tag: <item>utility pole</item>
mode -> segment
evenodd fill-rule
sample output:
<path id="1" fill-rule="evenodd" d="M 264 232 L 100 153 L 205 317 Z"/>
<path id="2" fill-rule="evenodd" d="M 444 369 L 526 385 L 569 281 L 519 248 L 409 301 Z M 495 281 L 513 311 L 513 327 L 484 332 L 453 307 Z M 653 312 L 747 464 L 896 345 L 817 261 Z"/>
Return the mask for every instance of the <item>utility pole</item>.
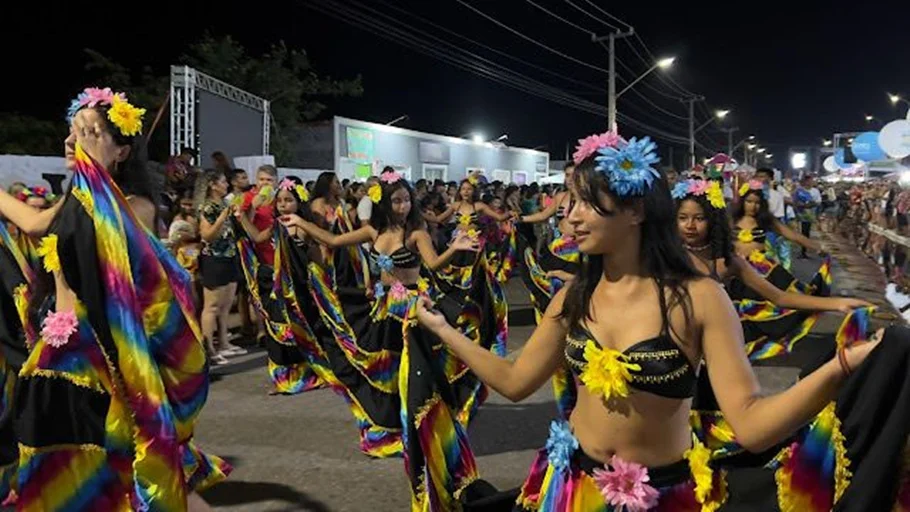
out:
<path id="1" fill-rule="evenodd" d="M 609 62 L 608 69 L 609 73 L 608 84 L 608 130 L 615 130 L 617 113 L 616 102 L 617 97 L 616 92 L 615 50 L 615 40 L 627 37 L 634 35 L 634 28 L 630 27 L 627 32 L 614 32 L 604 36 L 600 36 L 592 35 L 592 42 L 601 43 L 606 40 L 608 43 Z"/>
<path id="2" fill-rule="evenodd" d="M 689 165 L 690 169 L 694 168 L 696 164 L 695 153 L 695 134 L 696 130 L 695 125 L 695 119 L 694 106 L 695 102 L 704 100 L 704 96 L 692 96 L 692 97 L 681 99 L 681 102 L 688 103 L 689 117 Z"/>
<path id="3" fill-rule="evenodd" d="M 733 159 L 733 153 L 734 149 L 733 144 L 733 133 L 740 129 L 737 127 L 733 127 L 729 128 L 721 128 L 721 131 L 726 132 L 728 136 L 728 149 L 727 156 Z"/>

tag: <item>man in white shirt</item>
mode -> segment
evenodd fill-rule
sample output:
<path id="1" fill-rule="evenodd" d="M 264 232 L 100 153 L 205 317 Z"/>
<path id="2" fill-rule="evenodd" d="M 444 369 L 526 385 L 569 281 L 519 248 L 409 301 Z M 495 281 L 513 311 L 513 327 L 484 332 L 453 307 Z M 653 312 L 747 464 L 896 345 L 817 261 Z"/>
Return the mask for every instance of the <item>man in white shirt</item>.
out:
<path id="1" fill-rule="evenodd" d="M 362 197 L 357 206 L 357 215 L 362 225 L 369 224 L 371 217 L 373 205 L 368 193 Z M 374 175 L 366 180 L 365 187 L 368 190 L 380 181 Z"/>
<path id="2" fill-rule="evenodd" d="M 772 169 L 768 168 L 759 168 L 755 174 L 755 178 L 762 182 L 766 185 L 768 194 L 768 203 L 769 209 L 773 216 L 781 222 L 785 222 L 786 213 L 786 209 L 784 194 L 775 188 L 773 183 L 774 173 Z"/>

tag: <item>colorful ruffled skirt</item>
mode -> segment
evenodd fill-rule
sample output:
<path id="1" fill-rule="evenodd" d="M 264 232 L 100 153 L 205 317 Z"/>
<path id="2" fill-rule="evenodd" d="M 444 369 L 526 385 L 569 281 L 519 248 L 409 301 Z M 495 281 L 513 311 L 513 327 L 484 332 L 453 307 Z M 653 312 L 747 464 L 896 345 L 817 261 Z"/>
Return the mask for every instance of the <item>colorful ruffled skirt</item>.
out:
<path id="1" fill-rule="evenodd" d="M 138 455 L 147 459 L 167 456 L 154 445 L 138 447 L 134 442 L 133 414 L 130 405 L 120 391 L 119 377 L 94 334 L 84 306 L 77 303 L 73 331 L 68 337 L 52 341 L 43 335 L 34 345 L 20 372 L 15 398 L 15 428 L 19 444 L 14 484 L 17 510 L 131 510 L 143 502 L 154 503 L 154 510 L 179 510 L 186 507 L 186 494 L 204 489 L 224 479 L 231 470 L 230 465 L 217 457 L 204 454 L 188 439 L 179 443 L 179 462 L 183 474 L 175 475 L 169 473 L 168 465 L 144 465 L 141 471 L 134 467 L 134 460 Z M 160 483 L 149 488 L 155 495 L 136 497 L 135 481 Z M 46 313 L 46 318 L 60 313 Z M 200 345 L 199 356 L 205 357 Z"/>
<path id="2" fill-rule="evenodd" d="M 821 315 L 817 312 L 794 310 L 779 307 L 765 300 L 739 280 L 734 278 L 727 290 L 737 309 L 743 328 L 747 354 L 752 361 L 767 359 L 791 352 L 795 344 L 807 336 Z M 775 261 L 763 253 L 756 251 L 749 256 L 749 262 L 761 275 L 779 289 L 790 292 L 820 296 L 830 296 L 831 275 L 830 270 L 831 261 L 827 257 L 810 283 L 802 283 Z"/>
<path id="3" fill-rule="evenodd" d="M 553 512 L 603 512 L 627 510 L 688 511 L 714 511 L 725 502 L 727 492 L 724 473 L 710 468 L 708 450 L 697 441 L 679 462 L 664 467 L 648 468 L 615 457 L 607 464 L 596 461 L 583 452 L 573 435 L 567 422 L 560 420 L 552 423 L 546 449 L 542 449 L 534 460 L 515 507 L 515 511 L 534 510 Z"/>
<path id="4" fill-rule="evenodd" d="M 699 386 L 693 409 L 693 429 L 711 451 L 715 464 L 729 469 L 731 473 L 743 468 L 772 470 L 776 483 L 778 507 L 785 512 L 873 511 L 906 511 L 910 494 L 910 453 L 908 443 L 910 431 L 910 330 L 905 327 L 891 327 L 886 330 L 882 341 L 859 368 L 843 384 L 834 401 L 828 404 L 810 423 L 778 447 L 761 454 L 748 454 L 737 444 L 733 432 L 719 411 L 710 388 Z M 862 309 L 845 319 L 832 346 L 841 346 L 866 336 L 870 309 Z M 835 356 L 830 351 L 806 366 L 799 377 L 804 378 Z"/>
<path id="5" fill-rule="evenodd" d="M 238 243 L 241 265 L 252 302 L 262 318 L 267 331 L 266 346 L 268 353 L 268 374 L 273 387 L 273 393 L 291 395 L 322 387 L 324 383 L 311 368 L 308 356 L 314 343 L 315 336 L 310 326 L 310 319 L 319 320 L 318 310 L 312 302 L 304 282 L 303 293 L 298 295 L 289 266 L 292 256 L 291 251 L 298 250 L 282 226 L 276 226 L 273 240 L 276 248 L 274 267 L 262 264 L 257 257 L 250 241 L 244 237 Z"/>

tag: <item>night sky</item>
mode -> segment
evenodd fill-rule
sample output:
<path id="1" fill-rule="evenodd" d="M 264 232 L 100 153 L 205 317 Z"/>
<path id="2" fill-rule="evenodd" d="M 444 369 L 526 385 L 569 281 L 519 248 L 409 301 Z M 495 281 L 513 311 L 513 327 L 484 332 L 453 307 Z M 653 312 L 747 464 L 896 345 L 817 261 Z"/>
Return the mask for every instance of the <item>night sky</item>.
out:
<path id="1" fill-rule="evenodd" d="M 281 2 L 264 0 L 249 3 L 246 9 L 164 1 L 134 4 L 143 14 L 127 15 L 122 4 L 98 11 L 76 22 L 72 12 L 18 5 L 10 19 L 37 20 L 33 23 L 9 23 L 1 36 L 5 50 L 6 90 L 0 108 L 50 119 L 62 115 L 70 97 L 84 85 L 82 48 L 91 47 L 125 64 L 150 65 L 163 71 L 205 30 L 234 36 L 254 53 L 283 38 L 291 47 L 306 49 L 317 72 L 343 78 L 363 74 L 365 96 L 331 103 L 325 117 L 336 114 L 383 123 L 407 113 L 403 127 L 455 136 L 480 130 L 491 139 L 507 132 L 510 144 L 527 147 L 546 146 L 554 158 L 562 158 L 567 143 L 606 126 L 606 118 L 545 100 L 457 68 L 365 30 L 363 21 L 348 13 L 349 24 L 322 12 L 333 2 L 364 12 L 364 6 L 390 16 L 366 15 L 411 33 L 416 29 L 430 32 L 464 49 L 589 102 L 606 104 L 606 75 L 543 50 L 482 18 L 455 0 L 302 0 Z M 708 109 L 732 109 L 728 125 L 740 127 L 736 140 L 753 133 L 778 156 L 776 164 L 783 165 L 788 146 L 815 145 L 836 131 L 863 130 L 867 113 L 888 121 L 899 114 L 886 98 L 886 91 L 910 95 L 910 2 L 795 2 L 704 5 L 700 2 L 621 2 L 590 0 L 633 27 L 654 55 L 678 57 L 669 75 L 681 88 L 707 97 L 704 107 L 697 108 L 698 121 L 705 121 Z M 589 41 L 591 36 L 554 18 L 525 0 L 462 0 L 523 33 L 578 60 L 606 69 L 607 51 Z M 661 112 L 631 91 L 619 99 L 619 111 L 641 122 L 686 138 L 687 122 Z M 533 0 L 545 8 L 588 31 L 604 34 L 610 29 L 595 18 L 620 25 L 582 0 Z M 680 96 L 678 86 L 659 80 L 657 71 L 634 87 L 658 107 L 685 118 L 685 105 L 668 96 Z M 648 68 L 625 42 L 617 42 L 618 58 L 638 74 Z M 708 129 L 699 134 L 699 141 L 719 150 L 727 146 L 725 134 Z M 510 55 L 512 59 L 493 53 L 431 26 L 428 21 Z M 630 71 L 618 63 L 621 81 L 635 78 Z M 621 134 L 638 135 L 644 131 L 620 125 Z M 683 159 L 684 146 L 674 146 L 677 163 Z M 651 61 L 638 41 L 632 41 L 645 59 Z M 591 17 L 571 6 L 586 7 Z M 662 154 L 667 157 L 669 145 L 662 143 Z"/>

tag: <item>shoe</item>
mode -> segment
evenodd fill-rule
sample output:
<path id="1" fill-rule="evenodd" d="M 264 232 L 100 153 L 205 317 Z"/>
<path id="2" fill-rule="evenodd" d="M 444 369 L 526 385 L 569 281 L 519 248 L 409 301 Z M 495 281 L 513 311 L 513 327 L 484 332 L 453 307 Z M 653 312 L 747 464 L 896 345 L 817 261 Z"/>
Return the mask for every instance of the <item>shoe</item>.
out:
<path id="1" fill-rule="evenodd" d="M 226 356 L 234 356 L 246 354 L 249 352 L 244 348 L 238 346 L 232 345 L 227 348 L 220 351 L 219 354 Z"/>
<path id="2" fill-rule="evenodd" d="M 210 360 L 212 364 L 217 366 L 224 365 L 229 363 L 228 359 L 220 353 L 215 354 L 210 356 Z"/>

